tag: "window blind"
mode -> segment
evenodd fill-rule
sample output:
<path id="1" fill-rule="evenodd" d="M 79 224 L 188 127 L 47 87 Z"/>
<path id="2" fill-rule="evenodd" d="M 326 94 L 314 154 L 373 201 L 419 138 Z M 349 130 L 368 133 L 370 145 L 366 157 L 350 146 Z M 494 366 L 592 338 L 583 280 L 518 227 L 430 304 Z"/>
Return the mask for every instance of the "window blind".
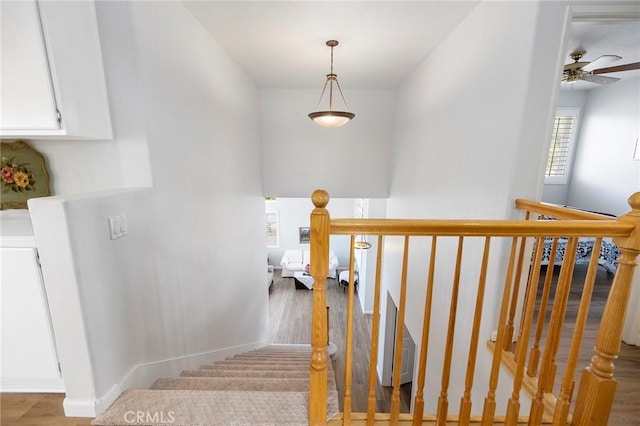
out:
<path id="1" fill-rule="evenodd" d="M 278 215 L 278 211 L 272 212 L 265 212 L 266 225 L 267 245 L 269 247 L 275 247 L 279 246 L 279 234 Z"/>
<path id="2" fill-rule="evenodd" d="M 567 170 L 570 152 L 571 137 L 573 132 L 574 116 L 557 116 L 554 121 L 545 175 L 549 177 L 554 176 L 566 176 Z"/>

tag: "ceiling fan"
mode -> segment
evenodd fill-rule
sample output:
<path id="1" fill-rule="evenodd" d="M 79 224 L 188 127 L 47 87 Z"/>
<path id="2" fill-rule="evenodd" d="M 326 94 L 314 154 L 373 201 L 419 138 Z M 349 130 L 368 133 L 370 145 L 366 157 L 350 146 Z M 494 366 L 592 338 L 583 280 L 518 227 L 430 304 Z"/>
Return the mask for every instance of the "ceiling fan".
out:
<path id="1" fill-rule="evenodd" d="M 562 81 L 569 83 L 582 80 L 598 84 L 609 84 L 620 80 L 620 78 L 605 76 L 600 74 L 611 73 L 632 70 L 636 70 L 640 69 L 640 62 L 626 64 L 616 66 L 604 67 L 623 58 L 616 55 L 604 55 L 590 62 L 585 61 L 581 62 L 581 58 L 586 54 L 586 50 L 578 50 L 571 53 L 570 57 L 575 61 L 564 66 Z"/>

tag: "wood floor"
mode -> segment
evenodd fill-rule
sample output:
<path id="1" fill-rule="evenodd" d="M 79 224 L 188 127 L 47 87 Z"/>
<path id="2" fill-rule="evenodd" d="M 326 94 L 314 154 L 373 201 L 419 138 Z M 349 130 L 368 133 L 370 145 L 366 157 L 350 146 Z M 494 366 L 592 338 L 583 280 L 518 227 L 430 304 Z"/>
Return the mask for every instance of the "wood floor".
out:
<path id="1" fill-rule="evenodd" d="M 8 393 L 2 393 L 0 396 L 0 424 L 3 426 L 85 426 L 90 425 L 93 418 L 73 418 L 64 416 L 63 406 L 64 394 Z"/>

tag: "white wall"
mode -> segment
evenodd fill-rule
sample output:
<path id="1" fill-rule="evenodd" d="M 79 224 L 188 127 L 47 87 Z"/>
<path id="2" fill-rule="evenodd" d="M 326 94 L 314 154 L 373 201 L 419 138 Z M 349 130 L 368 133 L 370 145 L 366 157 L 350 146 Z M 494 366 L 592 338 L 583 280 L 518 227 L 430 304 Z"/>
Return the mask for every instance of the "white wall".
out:
<path id="1" fill-rule="evenodd" d="M 359 276 L 358 295 L 363 313 L 372 314 L 374 307 L 375 286 L 376 272 L 377 252 L 378 248 L 377 237 L 373 236 L 368 236 L 367 241 L 372 245 L 368 250 L 357 250 L 356 254 L 359 264 Z M 365 218 L 386 218 L 387 199 L 367 199 L 368 208 L 365 213 Z"/>
<path id="2" fill-rule="evenodd" d="M 315 110 L 321 87 L 316 90 L 261 90 L 262 103 L 261 122 L 263 153 L 263 190 L 265 195 L 281 197 L 308 197 L 315 189 L 324 188 L 332 198 L 387 197 L 389 193 L 389 163 L 395 94 L 392 90 L 349 90 L 345 88 L 344 94 L 350 109 L 357 115 L 349 124 L 336 129 L 323 128 L 312 122 L 306 114 Z"/>
<path id="3" fill-rule="evenodd" d="M 75 194 L 93 191 L 101 191 L 119 188 L 123 187 L 123 175 L 116 141 L 74 140 L 28 140 L 28 143 L 45 156 L 46 165 L 50 175 L 50 190 L 53 195 L 64 194 Z M 104 161 L 105 158 L 114 160 L 112 161 Z"/>
<path id="4" fill-rule="evenodd" d="M 268 303 L 265 281 L 264 199 L 262 195 L 259 131 L 259 90 L 179 2 L 98 2 L 97 11 L 116 138 L 114 146 L 90 153 L 104 156 L 92 178 L 100 178 L 110 163 L 123 174 L 109 183 L 120 187 L 153 180 L 153 187 L 145 190 L 117 191 L 31 200 L 30 208 L 42 262 L 60 354 L 67 395 L 65 410 L 68 415 L 94 415 L 105 409 L 124 387 L 146 387 L 153 378 L 165 374 L 177 374 L 181 368 L 260 344 L 267 339 Z M 107 217 L 123 213 L 128 217 L 129 235 L 114 242 L 108 238 Z M 73 187 L 70 181 L 65 190 L 91 191 L 101 184 Z M 233 328 L 219 326 L 233 321 Z"/>
<path id="5" fill-rule="evenodd" d="M 634 78 L 620 81 L 614 84 L 589 90 L 584 108 L 580 138 L 577 148 L 568 196 L 567 204 L 585 209 L 619 215 L 631 210 L 626 200 L 633 193 L 640 190 L 640 161 L 633 161 L 633 155 L 636 141 L 640 133 L 640 78 Z"/>
<path id="6" fill-rule="evenodd" d="M 563 9 L 545 3 L 521 2 L 481 2 L 469 15 L 438 47 L 402 87 L 398 93 L 390 196 L 387 211 L 387 217 L 460 218 L 504 218 L 513 214 L 513 197 L 518 196 L 536 198 L 541 193 L 545 148 L 538 142 L 548 138 L 558 74 L 561 64 L 561 38 L 564 21 Z M 409 266 L 406 324 L 415 341 L 420 343 L 427 267 L 428 240 L 416 240 L 412 242 Z M 462 277 L 463 289 L 460 294 L 454 354 L 467 354 L 475 291 L 467 289 L 476 287 L 481 245 L 478 241 L 466 241 L 463 260 L 465 267 L 470 268 Z M 438 267 L 430 348 L 443 349 L 451 288 L 451 259 L 455 257 L 454 242 L 445 241 L 438 258 L 445 261 Z M 498 263 L 489 270 L 480 340 L 485 342 L 495 325 L 496 305 L 500 296 L 503 278 L 497 273 L 504 268 L 504 250 L 499 240 L 492 244 L 492 259 Z M 384 293 L 388 290 L 398 303 L 402 238 L 389 238 L 385 243 Z M 466 355 L 454 358 L 452 382 L 449 390 L 451 409 L 455 411 L 464 386 Z M 488 381 L 487 351 L 481 344 L 473 400 L 482 402 Z M 439 378 L 443 357 L 442 351 L 431 349 L 427 375 Z M 435 410 L 435 392 L 428 392 L 427 411 Z M 379 372 L 385 362 L 381 359 Z"/>

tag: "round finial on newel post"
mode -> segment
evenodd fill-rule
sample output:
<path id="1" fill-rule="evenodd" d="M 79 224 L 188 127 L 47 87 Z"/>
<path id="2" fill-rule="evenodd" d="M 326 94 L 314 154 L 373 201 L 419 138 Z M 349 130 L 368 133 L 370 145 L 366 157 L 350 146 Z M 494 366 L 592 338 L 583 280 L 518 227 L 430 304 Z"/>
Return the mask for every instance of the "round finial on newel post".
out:
<path id="1" fill-rule="evenodd" d="M 635 215 L 640 215 L 640 192 L 637 192 L 633 194 L 628 198 L 628 202 L 632 209 L 631 213 Z"/>
<path id="2" fill-rule="evenodd" d="M 328 192 L 322 189 L 318 189 L 313 192 L 312 197 L 312 201 L 315 207 L 318 208 L 325 208 L 327 205 L 329 201 L 329 196 Z"/>

